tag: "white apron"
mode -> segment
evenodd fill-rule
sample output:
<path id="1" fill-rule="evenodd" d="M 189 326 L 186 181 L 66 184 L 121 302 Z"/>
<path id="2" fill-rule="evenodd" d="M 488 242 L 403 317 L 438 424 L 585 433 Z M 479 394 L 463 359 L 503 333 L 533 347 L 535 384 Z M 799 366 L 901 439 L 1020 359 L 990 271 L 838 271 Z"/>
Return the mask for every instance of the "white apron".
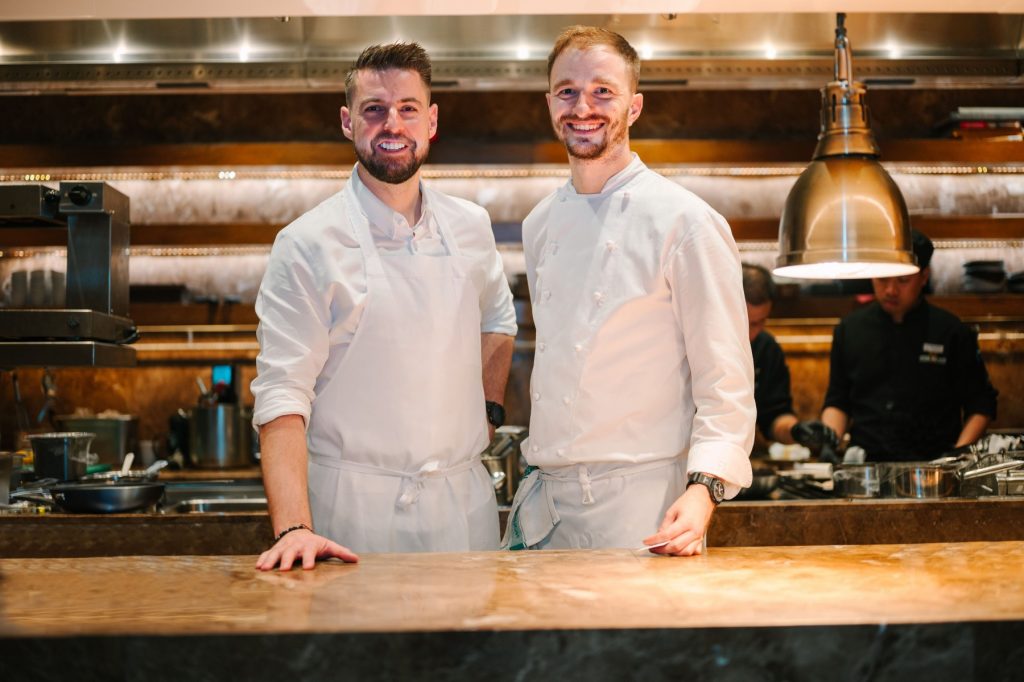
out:
<path id="1" fill-rule="evenodd" d="M 344 198 L 348 217 L 363 254 L 367 278 L 366 304 L 351 343 L 339 365 L 327 377 L 314 405 L 314 418 L 326 419 L 336 427 L 343 443 L 342 452 L 310 452 L 309 475 L 310 502 L 315 531 L 358 552 L 445 551 L 488 550 L 498 548 L 497 506 L 490 477 L 479 456 L 487 442 L 481 363 L 479 301 L 450 231 L 444 223 L 438 225 L 448 256 L 381 256 L 373 241 L 368 221 L 358 209 L 354 193 L 347 186 Z"/>
<path id="2" fill-rule="evenodd" d="M 510 511 L 503 547 L 514 550 L 526 549 L 635 548 L 642 546 L 642 540 L 657 531 L 666 510 L 684 492 L 686 485 L 685 457 L 634 464 L 620 463 L 579 464 L 555 469 L 531 468 L 520 485 Z"/>

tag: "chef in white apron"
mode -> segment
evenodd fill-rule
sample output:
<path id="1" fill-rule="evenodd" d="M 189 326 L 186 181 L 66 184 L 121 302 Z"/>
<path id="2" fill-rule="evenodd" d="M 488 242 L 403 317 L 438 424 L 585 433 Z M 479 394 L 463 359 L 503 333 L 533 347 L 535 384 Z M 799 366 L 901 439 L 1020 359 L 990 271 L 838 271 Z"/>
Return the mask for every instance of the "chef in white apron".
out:
<path id="1" fill-rule="evenodd" d="M 260 428 L 264 477 L 277 542 L 259 558 L 258 568 L 287 570 L 297 559 L 308 569 L 318 557 L 357 560 L 356 552 L 496 550 L 499 543 L 496 503 L 490 476 L 478 456 L 489 442 L 488 419 L 501 412 L 485 408 L 486 401 L 502 400 L 516 327 L 514 309 L 486 212 L 476 205 L 422 187 L 418 170 L 436 128 L 436 105 L 430 105 L 427 76 L 410 60 L 408 45 L 370 47 L 355 65 L 341 128 L 355 144 L 359 160 L 346 187 L 284 229 L 277 238 L 257 300 L 260 347 L 253 422 Z M 412 58 L 427 60 L 417 45 Z"/>
<path id="2" fill-rule="evenodd" d="M 548 100 L 553 126 L 569 152 L 571 181 L 541 202 L 523 223 L 523 238 L 536 330 L 530 433 L 523 450 L 530 467 L 514 501 L 505 543 L 514 548 L 632 547 L 668 542 L 654 552 L 685 555 L 699 552 L 714 505 L 751 482 L 749 455 L 754 429 L 753 372 L 738 252 L 726 222 L 695 195 L 647 168 L 629 148 L 628 128 L 640 114 L 643 98 L 635 92 L 640 68 L 636 53 L 622 37 L 607 30 L 573 27 L 561 35 L 553 51 Z"/>

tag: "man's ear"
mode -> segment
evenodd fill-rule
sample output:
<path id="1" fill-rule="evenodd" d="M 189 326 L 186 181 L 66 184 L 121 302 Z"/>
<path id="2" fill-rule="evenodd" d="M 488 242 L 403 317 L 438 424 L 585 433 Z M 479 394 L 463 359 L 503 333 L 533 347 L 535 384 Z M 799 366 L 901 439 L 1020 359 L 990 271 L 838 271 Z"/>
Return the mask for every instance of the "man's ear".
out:
<path id="1" fill-rule="evenodd" d="M 640 93 L 634 93 L 630 103 L 628 117 L 628 125 L 631 126 L 639 116 L 643 107 L 643 95 Z"/>
<path id="2" fill-rule="evenodd" d="M 352 140 L 353 138 L 351 114 L 347 106 L 342 106 L 340 109 L 340 114 L 341 128 L 345 137 Z"/>

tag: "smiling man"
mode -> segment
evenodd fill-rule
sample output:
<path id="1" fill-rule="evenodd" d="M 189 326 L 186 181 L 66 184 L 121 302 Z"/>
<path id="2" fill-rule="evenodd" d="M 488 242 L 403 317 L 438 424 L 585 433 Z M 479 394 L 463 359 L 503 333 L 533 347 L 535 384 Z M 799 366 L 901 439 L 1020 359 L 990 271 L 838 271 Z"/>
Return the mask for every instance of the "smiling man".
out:
<path id="1" fill-rule="evenodd" d="M 953 448 L 972 443 L 983 435 L 990 420 L 995 417 L 997 392 L 991 384 L 977 344 L 976 334 L 949 312 L 930 304 L 923 295 L 931 273 L 930 264 L 934 248 L 927 236 L 913 230 L 913 249 L 921 271 L 910 276 L 872 279 L 876 301 L 846 317 L 834 330 L 831 352 L 829 385 L 821 420 L 841 436 L 849 430 L 851 444 L 864 448 L 867 459 L 888 461 L 932 459 Z"/>
<path id="2" fill-rule="evenodd" d="M 260 349 L 252 391 L 255 397 L 254 421 L 260 432 L 263 475 L 276 541 L 258 560 L 257 568 L 288 570 L 295 561 L 311 569 L 316 559 L 334 557 L 356 562 L 356 552 L 487 550 L 498 548 L 498 517 L 492 481 L 479 456 L 503 417 L 501 405 L 516 331 L 514 306 L 486 213 L 480 206 L 435 192 L 420 182 L 420 169 L 437 128 L 438 110 L 430 101 L 431 64 L 425 52 L 416 43 L 373 46 L 362 52 L 346 79 L 346 105 L 341 108 L 341 130 L 353 143 L 358 161 L 345 188 L 285 228 L 276 239 L 256 303 Z"/>
<path id="3" fill-rule="evenodd" d="M 529 437 L 523 452 L 531 467 L 514 501 L 505 543 L 512 548 L 628 547 L 663 544 L 652 552 L 682 555 L 696 554 L 715 505 L 751 483 L 749 456 L 754 429 L 753 373 L 738 253 L 727 223 L 700 198 L 650 170 L 629 149 L 629 129 L 642 112 L 643 96 L 637 92 L 640 64 L 635 50 L 618 34 L 599 28 L 571 27 L 559 37 L 548 59 L 549 87 L 547 100 L 554 131 L 568 152 L 571 180 L 533 209 L 523 224 L 524 249 L 537 333 Z"/>

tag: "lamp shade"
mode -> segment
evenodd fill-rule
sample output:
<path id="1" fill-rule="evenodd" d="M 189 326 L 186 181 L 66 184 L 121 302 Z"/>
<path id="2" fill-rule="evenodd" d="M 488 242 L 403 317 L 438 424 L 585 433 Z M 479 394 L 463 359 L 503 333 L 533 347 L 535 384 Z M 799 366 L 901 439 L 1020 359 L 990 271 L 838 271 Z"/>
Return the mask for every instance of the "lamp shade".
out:
<path id="1" fill-rule="evenodd" d="M 850 49 L 843 23 L 845 14 L 838 14 L 835 53 L 835 78 L 822 89 L 821 129 L 813 161 L 798 178 L 787 198 L 780 221 L 779 254 L 773 274 L 790 278 L 841 279 L 903 276 L 919 271 L 912 249 L 910 222 L 905 202 L 898 187 L 878 161 L 879 151 L 870 129 L 864 86 L 852 80 Z"/>

